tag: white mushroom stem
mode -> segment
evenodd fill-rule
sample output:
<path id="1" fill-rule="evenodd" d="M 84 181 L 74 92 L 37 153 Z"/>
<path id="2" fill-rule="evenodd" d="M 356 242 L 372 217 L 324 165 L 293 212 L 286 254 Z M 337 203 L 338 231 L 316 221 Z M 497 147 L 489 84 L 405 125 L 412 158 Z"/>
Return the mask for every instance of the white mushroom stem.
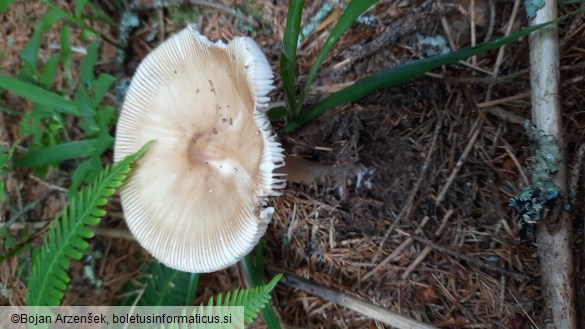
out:
<path id="1" fill-rule="evenodd" d="M 545 315 L 553 320 L 548 322 L 545 328 L 553 328 L 576 329 L 576 315 L 574 303 L 573 264 L 571 249 L 570 226 L 570 218 L 566 211 L 561 210 L 544 217 L 538 226 L 536 238 L 539 252 L 543 295 L 545 302 Z M 553 24 L 530 34 L 530 60 L 532 95 L 532 117 L 536 126 L 548 135 L 554 136 L 563 151 L 564 147 L 562 132 L 562 124 L 559 100 L 559 58 L 557 25 Z M 538 10 L 536 16 L 530 23 L 534 25 L 557 19 L 557 2 L 553 0 L 547 0 L 544 7 Z M 557 174 L 553 181 L 562 191 L 563 195 L 567 195 L 566 164 L 563 160 L 559 165 Z"/>
<path id="2" fill-rule="evenodd" d="M 275 171 L 278 173 L 286 175 L 287 181 L 302 184 L 322 183 L 329 180 L 339 184 L 343 183 L 351 172 L 351 169 L 327 165 L 297 157 L 289 155 L 287 155 L 285 159 L 285 165 Z"/>

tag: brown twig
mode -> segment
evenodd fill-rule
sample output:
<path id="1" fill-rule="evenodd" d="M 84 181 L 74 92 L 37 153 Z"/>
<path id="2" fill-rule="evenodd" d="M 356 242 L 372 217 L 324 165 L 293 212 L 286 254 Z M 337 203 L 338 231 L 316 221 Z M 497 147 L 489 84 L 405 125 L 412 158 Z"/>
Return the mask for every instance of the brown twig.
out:
<path id="1" fill-rule="evenodd" d="M 528 92 L 526 92 L 515 95 L 508 97 L 503 98 L 484 102 L 477 104 L 478 109 L 479 108 L 486 108 L 507 103 L 513 101 L 521 99 L 526 98 L 531 95 L 529 90 Z"/>
<path id="2" fill-rule="evenodd" d="M 443 121 L 443 116 L 441 115 L 437 120 L 433 134 L 433 138 L 430 146 L 427 152 L 426 158 L 421 170 L 419 177 L 414 187 L 411 191 L 405 204 L 390 226 L 387 230 L 372 261 L 376 262 L 388 238 L 397 225 L 398 225 L 411 209 L 415 197 L 419 190 L 420 186 L 425 178 L 430 166 L 432 156 L 434 153 L 435 145 L 438 139 L 441 128 Z"/>
<path id="3" fill-rule="evenodd" d="M 585 144 L 581 144 L 578 148 L 576 154 L 573 167 L 571 170 L 571 174 L 569 180 L 569 193 L 571 198 L 575 198 L 578 193 L 578 184 L 582 173 L 584 169 L 583 165 L 585 160 Z"/>
<path id="4" fill-rule="evenodd" d="M 364 281 L 379 271 L 383 267 L 394 259 L 405 249 L 411 245 L 414 240 L 411 238 L 409 238 L 404 241 L 389 255 L 371 270 L 362 277 L 361 280 Z M 420 234 L 430 219 L 428 216 L 425 216 L 421 222 L 420 226 L 415 230 L 415 234 Z"/>
<path id="5" fill-rule="evenodd" d="M 402 275 L 401 277 L 404 281 L 426 257 L 431 251 L 431 247 L 426 246 L 416 259 L 410 264 Z M 434 232 L 435 236 L 440 236 L 443 232 L 446 227 L 449 219 L 454 212 L 451 208 L 443 217 L 439 226 Z M 417 241 L 417 240 L 414 236 L 407 234 L 409 236 L 414 240 Z M 401 230 L 400 232 L 404 234 Z"/>
<path id="6" fill-rule="evenodd" d="M 361 44 L 357 47 L 349 47 L 343 54 L 344 62 L 334 67 L 338 70 L 350 70 L 351 64 L 355 63 L 359 59 L 369 57 L 381 49 L 383 49 L 390 45 L 394 44 L 403 37 L 417 32 L 420 25 L 426 22 L 431 22 L 435 19 L 436 15 L 441 14 L 442 10 L 435 0 L 427 0 L 416 7 L 410 15 L 406 15 L 392 22 L 385 28 L 383 32 L 369 43 Z"/>
<path id="7" fill-rule="evenodd" d="M 473 133 L 471 138 L 469 142 L 463 152 L 456 164 L 455 167 L 448 178 L 446 183 L 441 190 L 436 199 L 435 204 L 439 205 L 442 201 L 454 180 L 457 175 L 459 171 L 462 167 L 468 155 L 472 149 L 478 137 L 481 130 L 481 126 L 483 122 L 483 115 L 480 115 L 474 124 L 472 128 Z"/>
<path id="8" fill-rule="evenodd" d="M 537 325 L 526 311 L 522 305 L 510 290 L 510 294 L 521 309 L 522 311 L 529 320 L 534 326 L 535 328 L 539 329 L 538 325 Z"/>
<path id="9" fill-rule="evenodd" d="M 505 302 L 506 282 L 507 282 L 506 278 L 508 278 L 504 275 L 503 274 L 500 278 L 500 292 L 498 301 L 499 303 L 498 313 L 498 317 L 501 318 L 504 310 Z"/>
<path id="10" fill-rule="evenodd" d="M 484 43 L 486 43 L 490 41 L 494 31 L 495 27 L 496 10 L 495 5 L 495 0 L 488 0 L 489 9 L 490 13 L 489 23 L 488 27 L 487 32 L 484 39 Z"/>
<path id="11" fill-rule="evenodd" d="M 124 229 L 120 229 L 101 227 L 91 227 L 90 229 L 97 235 L 114 238 L 122 239 L 130 241 L 136 241 L 133 235 L 128 230 Z M 9 226 L 9 230 L 18 231 L 18 230 L 29 229 L 38 230 L 43 229 L 49 225 L 51 221 L 38 221 L 34 222 L 18 222 L 14 223 Z"/>
<path id="12" fill-rule="evenodd" d="M 397 232 L 401 233 L 411 238 L 417 242 L 421 243 L 426 245 L 425 249 L 427 248 L 435 250 L 441 253 L 449 255 L 455 257 L 464 261 L 468 263 L 479 267 L 483 269 L 495 272 L 501 275 L 506 275 L 519 281 L 523 282 L 535 280 L 533 276 L 526 274 L 501 268 L 493 265 L 487 264 L 477 259 L 452 250 L 437 244 L 433 242 L 426 239 L 397 230 Z"/>
<path id="13" fill-rule="evenodd" d="M 506 26 L 505 35 L 506 36 L 507 36 L 511 33 L 513 25 L 513 23 L 516 19 L 517 14 L 519 9 L 520 1 L 521 0 L 515 0 L 513 9 L 509 20 Z M 503 57 L 505 52 L 505 46 L 503 46 L 499 49 L 495 65 L 494 66 L 492 73 L 495 76 L 497 76 L 499 72 L 500 67 L 503 61 Z"/>
<path id="14" fill-rule="evenodd" d="M 421 322 L 384 308 L 332 289 L 323 286 L 319 284 L 302 278 L 290 272 L 274 271 L 280 273 L 285 273 L 281 282 L 289 286 L 303 291 L 310 294 L 315 295 L 327 300 L 365 315 L 373 319 L 392 326 L 399 329 L 437 329 L 436 327 Z"/>
<path id="15" fill-rule="evenodd" d="M 506 151 L 510 158 L 514 163 L 519 173 L 525 186 L 529 184 L 529 181 L 520 163 L 508 145 L 505 146 Z"/>
<path id="16" fill-rule="evenodd" d="M 31 174 L 28 177 L 35 181 L 48 188 L 52 190 L 58 191 L 63 193 L 67 193 L 69 191 L 68 190 L 62 187 L 52 184 L 37 177 Z"/>
<path id="17" fill-rule="evenodd" d="M 526 120 L 526 119 L 511 112 L 499 106 L 492 106 L 494 107 L 489 107 L 485 109 L 485 111 L 506 121 L 516 124 L 520 124 Z"/>
<path id="18" fill-rule="evenodd" d="M 513 9 L 506 27 L 505 36 L 509 36 L 512 30 L 513 24 L 516 19 L 520 4 L 520 0 L 515 0 Z M 505 50 L 505 46 L 499 47 L 499 49 L 495 64 L 491 73 L 492 77 L 497 77 L 499 74 L 500 67 L 503 61 Z M 485 100 L 486 102 L 491 100 L 492 93 L 492 89 L 493 85 L 489 85 L 485 95 Z"/>

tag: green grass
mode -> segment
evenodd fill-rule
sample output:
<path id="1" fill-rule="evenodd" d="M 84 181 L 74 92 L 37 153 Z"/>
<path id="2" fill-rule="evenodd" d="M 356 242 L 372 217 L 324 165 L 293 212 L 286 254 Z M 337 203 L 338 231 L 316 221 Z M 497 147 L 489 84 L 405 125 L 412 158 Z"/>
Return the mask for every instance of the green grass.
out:
<path id="1" fill-rule="evenodd" d="M 200 276 L 198 273 L 188 273 L 172 269 L 156 261 L 153 261 L 143 267 L 140 273 L 131 281 L 127 283 L 123 290 L 125 297 L 120 301 L 119 305 L 124 306 L 189 306 L 193 305 Z"/>
<path id="2" fill-rule="evenodd" d="M 94 75 L 98 59 L 98 41 L 86 39 L 87 51 L 80 64 L 74 64 L 70 42 L 71 29 L 89 31 L 86 36 L 96 39 L 101 37 L 85 23 L 93 19 L 112 24 L 116 24 L 89 1 L 77 1 L 73 13 L 67 13 L 48 0 L 43 2 L 49 7 L 20 54 L 21 64 L 15 76 L 0 74 L 0 93 L 10 92 L 32 102 L 31 110 L 23 113 L 21 109 L 2 108 L 2 112 L 19 118 L 19 136 L 22 140 L 7 148 L 0 149 L 0 203 L 10 217 L 0 228 L 4 254 L 0 256 L 0 261 L 5 261 L 9 257 L 19 256 L 19 266 L 28 267 L 29 260 L 20 256 L 25 251 L 30 250 L 30 244 L 40 233 L 31 234 L 25 229 L 16 237 L 9 232 L 10 225 L 42 202 L 37 199 L 20 209 L 16 208 L 5 195 L 4 177 L 16 166 L 31 168 L 34 175 L 44 176 L 50 168 L 58 166 L 65 161 L 73 161 L 74 166 L 70 181 L 69 207 L 65 209 L 61 217 L 52 222 L 44 247 L 34 252 L 27 299 L 30 305 L 58 305 L 67 285 L 68 279 L 66 271 L 71 259 L 78 259 L 87 247 L 87 240 L 92 234 L 88 226 L 97 224 L 105 212 L 100 209 L 128 173 L 130 167 L 128 161 L 104 169 L 102 155 L 112 148 L 114 139 L 110 134 L 116 122 L 115 107 L 103 104 L 104 97 L 115 81 L 114 77 L 106 74 Z M 45 34 L 58 22 L 62 23 L 59 32 L 60 50 L 51 54 L 43 63 L 40 59 L 41 41 Z M 64 84 L 59 89 L 54 85 L 59 75 L 63 76 Z M 0 4 L 0 10 L 6 11 L 11 3 L 5 1 Z M 15 153 L 16 145 L 24 145 L 27 151 Z M 79 71 L 79 81 L 73 81 L 73 70 Z M 91 182 L 96 182 L 80 191 L 76 188 Z"/>
<path id="3" fill-rule="evenodd" d="M 315 61 L 311 69 L 306 84 L 297 98 L 296 83 L 296 60 L 299 43 L 299 35 L 301 32 L 301 20 L 305 0 L 292 0 L 290 1 L 281 54 L 280 59 L 280 70 L 287 107 L 287 112 L 282 112 L 292 118 L 298 117 L 303 107 L 307 95 L 321 65 L 332 48 L 338 41 L 346 30 L 354 23 L 356 19 L 372 6 L 378 2 L 378 0 L 352 0 L 346 8 L 330 34 Z"/>
<path id="4" fill-rule="evenodd" d="M 511 43 L 531 33 L 548 25 L 562 21 L 567 17 L 561 17 L 554 21 L 525 28 L 505 37 L 473 47 L 463 49 L 447 54 L 408 62 L 385 69 L 366 77 L 347 87 L 324 98 L 312 107 L 305 109 L 305 99 L 309 92 L 312 84 L 321 65 L 333 46 L 356 19 L 378 1 L 355 0 L 350 3 L 333 29 L 310 71 L 307 82 L 304 87 L 300 96 L 296 95 L 296 63 L 295 65 L 300 19 L 302 12 L 302 1 L 291 1 L 288 19 L 286 26 L 281 57 L 281 74 L 287 107 L 286 111 L 281 108 L 274 108 L 269 114 L 272 120 L 278 120 L 288 116 L 289 122 L 280 132 L 290 133 L 313 120 L 329 110 L 336 107 L 345 105 L 363 98 L 377 90 L 398 85 L 407 81 L 415 79 L 434 69 L 461 61 Z"/>
<path id="5" fill-rule="evenodd" d="M 15 146 L 9 148 L 0 146 L 0 209 L 2 209 L 5 200 L 6 184 L 6 178 L 7 180 L 6 174 L 10 169 L 10 161 L 14 153 Z"/>
<path id="6" fill-rule="evenodd" d="M 34 174 L 43 177 L 51 167 L 57 166 L 66 160 L 75 160 L 76 165 L 69 190 L 74 191 L 82 184 L 93 180 L 103 168 L 101 158 L 102 154 L 113 146 L 114 138 L 109 134 L 116 122 L 115 109 L 111 106 L 102 104 L 104 97 L 115 81 L 113 76 L 102 74 L 96 77 L 94 73 L 98 58 L 98 44 L 95 40 L 88 45 L 86 54 L 78 67 L 74 67 L 70 42 L 71 24 L 83 31 L 89 31 L 85 36 L 96 36 L 100 35 L 86 24 L 86 20 L 98 20 L 110 24 L 115 24 L 110 18 L 88 1 L 77 1 L 73 13 L 65 12 L 50 1 L 44 1 L 48 8 L 20 55 L 22 66 L 16 77 L 0 75 L 0 89 L 11 92 L 33 102 L 32 111 L 22 114 L 19 126 L 20 135 L 28 141 L 28 152 L 14 161 L 17 166 L 31 167 Z M 59 21 L 63 23 L 60 28 L 60 53 L 53 53 L 45 63 L 38 63 L 42 36 Z M 70 117 L 78 118 L 85 140 L 73 140 L 70 134 L 70 127 L 66 126 Z M 57 75 L 64 75 L 65 89 L 55 90 L 53 85 Z M 72 70 L 79 70 L 80 79 L 76 82 L 72 81 Z M 68 89 L 75 85 L 81 86 L 75 90 Z M 10 113 L 20 113 L 7 108 Z"/>
<path id="7" fill-rule="evenodd" d="M 265 266 L 263 254 L 262 239 L 250 254 L 245 256 L 240 262 L 247 280 L 252 287 L 259 287 L 263 285 L 266 279 L 265 274 L 266 269 Z M 261 314 L 266 324 L 269 329 L 280 329 L 281 326 L 275 311 L 271 305 L 267 303 L 267 306 L 261 310 Z"/>
<path id="8" fill-rule="evenodd" d="M 296 117 L 299 113 L 299 108 L 296 99 L 296 56 L 298 44 L 298 37 L 301 29 L 300 28 L 304 0 L 291 0 L 289 6 L 287 19 L 280 58 L 280 72 L 289 112 L 292 117 Z"/>
<path id="9" fill-rule="evenodd" d="M 298 106 L 298 107 L 302 107 L 317 73 L 326 57 L 332 48 L 346 31 L 354 22 L 361 15 L 378 2 L 378 0 L 352 0 L 344 11 L 328 37 L 324 45 L 316 59 L 311 69 L 306 83 L 303 89 Z"/>

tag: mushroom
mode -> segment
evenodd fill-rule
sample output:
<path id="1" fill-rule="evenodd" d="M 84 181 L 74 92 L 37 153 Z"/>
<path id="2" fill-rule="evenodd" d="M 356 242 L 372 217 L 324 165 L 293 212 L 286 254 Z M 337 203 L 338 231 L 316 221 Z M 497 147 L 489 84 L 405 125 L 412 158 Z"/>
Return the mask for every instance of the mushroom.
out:
<path id="1" fill-rule="evenodd" d="M 136 164 L 131 175 L 121 191 L 121 201 L 128 227 L 140 244 L 161 263 L 178 270 L 190 272 L 213 272 L 232 265 L 252 250 L 264 233 L 275 209 L 268 206 L 268 196 L 277 196 L 285 184 L 284 176 L 273 171 L 284 164 L 283 148 L 276 139 L 266 114 L 269 99 L 267 95 L 272 89 L 273 74 L 265 56 L 254 41 L 247 37 L 238 37 L 226 44 L 221 41 L 214 43 L 198 33 L 192 24 L 164 42 L 149 54 L 139 66 L 132 80 L 123 105 L 117 127 L 114 159 L 118 161 L 135 152 L 148 141 L 156 141 L 149 150 Z"/>

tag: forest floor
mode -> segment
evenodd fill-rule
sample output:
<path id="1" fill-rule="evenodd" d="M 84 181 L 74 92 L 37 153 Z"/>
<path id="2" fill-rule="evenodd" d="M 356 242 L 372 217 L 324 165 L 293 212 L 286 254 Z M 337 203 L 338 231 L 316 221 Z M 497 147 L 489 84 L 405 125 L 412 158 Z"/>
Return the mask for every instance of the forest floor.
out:
<path id="1" fill-rule="evenodd" d="M 338 167 L 342 175 L 310 184 L 289 184 L 281 197 L 270 199 L 277 210 L 264 239 L 265 260 L 270 271 L 287 271 L 320 284 L 427 323 L 446 328 L 541 328 L 546 320 L 540 291 L 537 249 L 531 237 L 519 239 L 518 213 L 509 207 L 509 200 L 528 184 L 527 162 L 531 149 L 521 122 L 530 118 L 530 89 L 528 39 L 524 38 L 509 46 L 438 70 L 399 86 L 381 90 L 352 104 L 332 110 L 291 135 L 279 134 L 287 154 Z M 345 34 L 325 61 L 314 86 L 309 103 L 380 70 L 442 50 L 429 45 L 428 37 L 457 49 L 498 38 L 528 25 L 523 7 L 514 12 L 515 1 L 475 0 L 475 12 L 467 0 L 430 1 L 381 1 Z M 211 40 L 228 40 L 243 33 L 256 39 L 276 73 L 272 102 L 284 101 L 279 74 L 279 58 L 287 11 L 287 2 L 263 0 L 194 1 L 194 5 L 176 5 L 155 9 L 145 0 L 137 1 L 140 26 L 131 32 L 127 59 L 122 67 L 115 65 L 116 49 L 103 42 L 97 70 L 121 77 L 131 77 L 139 61 L 162 41 L 192 22 Z M 139 271 L 141 260 L 149 257 L 135 241 L 112 234 L 126 229 L 118 197 L 113 198 L 91 248 L 104 254 L 95 261 L 95 276 L 104 283 L 98 289 L 83 274 L 83 262 L 74 262 L 71 270 L 72 282 L 64 305 L 108 305 L 121 294 L 121 287 Z M 584 15 L 574 16 L 560 25 L 561 87 L 567 164 L 574 165 L 576 148 L 585 142 L 585 28 Z M 291 328 L 385 328 L 381 323 L 331 302 L 279 284 L 272 300 L 283 322 Z M 8 194 L 22 206 L 39 199 L 40 205 L 21 217 L 21 223 L 45 222 L 54 218 L 64 204 L 71 168 L 60 166 L 41 179 L 19 168 L 8 176 Z M 0 20 L 1 73 L 14 74 L 21 52 L 46 8 L 40 1 L 16 1 Z M 298 86 L 302 86 L 313 62 L 341 11 L 335 8 L 325 22 L 303 40 L 298 55 Z M 578 310 L 585 307 L 583 218 L 585 194 L 580 188 L 574 208 L 574 245 Z M 216 293 L 244 286 L 240 269 L 236 265 L 223 271 L 202 275 L 198 298 L 204 300 Z M 12 292 L 1 304 L 22 305 L 27 287 L 19 280 L 20 269 L 15 257 L 0 265 L 0 282 Z M 0 144 L 9 146 L 19 140 L 19 116 L 0 112 Z M 305 27 L 328 0 L 306 2 L 302 23 Z M 56 29 L 42 40 L 42 60 L 51 54 L 60 37 Z M 7 94 L 1 107 L 28 112 L 30 104 Z M 91 22 L 95 28 L 116 41 L 119 31 L 99 22 Z M 96 2 L 117 21 L 121 11 L 108 1 Z M 71 44 L 82 49 L 89 44 L 73 29 Z M 73 10 L 73 1 L 54 1 L 64 10 Z M 568 5 L 561 8 L 562 14 L 576 8 Z M 103 162 L 111 163 L 112 153 L 107 152 Z M 581 327 L 585 326 L 585 314 L 579 314 Z M 283 126 L 277 121 L 274 125 L 276 132 Z M 253 326 L 264 327 L 261 320 Z"/>

